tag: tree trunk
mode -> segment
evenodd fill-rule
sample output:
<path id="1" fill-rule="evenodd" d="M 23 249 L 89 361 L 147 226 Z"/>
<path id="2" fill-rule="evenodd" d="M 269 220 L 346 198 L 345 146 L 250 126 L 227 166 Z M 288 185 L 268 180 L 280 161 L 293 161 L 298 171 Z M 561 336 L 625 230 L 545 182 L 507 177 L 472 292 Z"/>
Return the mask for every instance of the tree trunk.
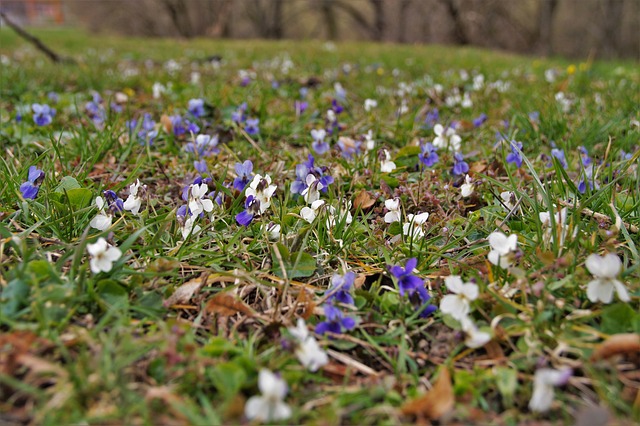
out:
<path id="1" fill-rule="evenodd" d="M 555 12 L 557 8 L 558 0 L 540 0 L 538 19 L 537 38 L 536 44 L 537 46 L 536 50 L 540 54 L 546 56 L 550 56 L 553 52 L 552 39 L 553 41 L 553 23 Z"/>
<path id="2" fill-rule="evenodd" d="M 386 25 L 384 9 L 383 0 L 370 0 L 374 13 L 374 23 L 372 27 L 372 38 L 376 41 L 382 41 L 384 38 L 384 33 Z"/>
<path id="3" fill-rule="evenodd" d="M 398 20 L 398 42 L 402 43 L 406 43 L 407 39 L 406 34 L 406 30 L 407 12 L 411 4 L 412 0 L 401 0 L 400 2 Z"/>
<path id="4" fill-rule="evenodd" d="M 621 46 L 621 30 L 623 14 L 624 4 L 623 0 L 606 0 L 603 4 L 603 21 L 601 41 L 600 44 L 601 50 L 600 54 L 605 58 L 613 58 L 617 57 Z"/>
<path id="5" fill-rule="evenodd" d="M 453 35 L 455 43 L 461 45 L 466 45 L 470 43 L 462 17 L 461 12 L 457 3 L 456 0 L 440 0 L 444 4 L 451 19 L 453 24 Z"/>

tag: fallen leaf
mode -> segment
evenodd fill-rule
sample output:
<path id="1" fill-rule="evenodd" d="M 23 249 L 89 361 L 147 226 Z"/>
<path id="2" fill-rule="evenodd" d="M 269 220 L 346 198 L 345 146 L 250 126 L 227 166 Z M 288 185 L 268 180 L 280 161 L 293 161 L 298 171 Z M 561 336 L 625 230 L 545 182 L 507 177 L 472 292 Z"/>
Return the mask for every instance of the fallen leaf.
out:
<path id="1" fill-rule="evenodd" d="M 640 352 L 640 334 L 634 333 L 626 333 L 624 334 L 616 334 L 611 336 L 603 342 L 598 345 L 591 356 L 591 360 L 594 361 L 602 359 L 606 359 L 619 354 L 636 354 Z"/>
<path id="2" fill-rule="evenodd" d="M 455 400 L 452 386 L 450 373 L 446 367 L 442 367 L 438 377 L 432 388 L 425 394 L 417 398 L 406 403 L 402 406 L 401 410 L 404 415 L 411 415 L 434 420 L 440 418 L 454 407 Z"/>
<path id="3" fill-rule="evenodd" d="M 175 305 L 182 304 L 186 304 L 201 287 L 205 284 L 206 280 L 206 276 L 200 276 L 200 277 L 190 280 L 184 283 L 174 291 L 174 293 L 167 299 L 163 303 L 164 307 L 169 307 Z"/>
<path id="4" fill-rule="evenodd" d="M 208 313 L 215 313 L 224 316 L 230 316 L 238 313 L 242 313 L 246 315 L 253 316 L 253 311 L 248 306 L 231 295 L 227 293 L 218 293 L 208 301 L 205 308 Z"/>
<path id="5" fill-rule="evenodd" d="M 168 115 L 163 114 L 161 117 L 160 121 L 162 125 L 163 128 L 168 135 L 172 132 L 173 124 L 172 120 L 171 119 Z"/>
<path id="6" fill-rule="evenodd" d="M 363 189 L 356 196 L 354 200 L 354 208 L 357 209 L 359 208 L 364 211 L 368 209 L 374 205 L 376 200 L 369 192 Z"/>

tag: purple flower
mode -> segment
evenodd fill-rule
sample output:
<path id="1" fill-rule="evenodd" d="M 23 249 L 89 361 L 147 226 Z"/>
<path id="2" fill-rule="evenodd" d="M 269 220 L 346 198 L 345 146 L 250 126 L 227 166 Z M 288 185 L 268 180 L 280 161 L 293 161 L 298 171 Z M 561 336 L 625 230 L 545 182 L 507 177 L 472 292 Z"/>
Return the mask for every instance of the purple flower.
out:
<path id="1" fill-rule="evenodd" d="M 294 101 L 294 108 L 297 116 L 301 115 L 303 113 L 307 110 L 308 106 L 308 102 L 299 100 Z"/>
<path id="2" fill-rule="evenodd" d="M 200 99 L 192 99 L 188 101 L 188 109 L 189 113 L 193 115 L 194 117 L 199 118 L 205 115 L 204 102 L 204 100 Z"/>
<path id="3" fill-rule="evenodd" d="M 344 108 L 339 104 L 339 102 L 335 99 L 332 100 L 332 105 L 331 109 L 336 113 L 334 114 L 339 114 L 343 112 Z"/>
<path id="4" fill-rule="evenodd" d="M 100 105 L 101 99 L 98 94 L 94 94 L 93 101 L 90 101 L 85 104 L 85 109 L 87 113 L 91 119 L 94 123 L 94 124 L 99 125 L 103 124 L 106 118 L 106 112 L 101 104 Z"/>
<path id="5" fill-rule="evenodd" d="M 338 274 L 334 274 L 331 281 L 331 285 L 327 292 L 331 295 L 327 301 L 330 302 L 336 301 L 341 303 L 353 305 L 354 304 L 354 300 L 350 292 L 353 286 L 356 275 L 352 272 L 348 272 L 343 276 Z"/>
<path id="6" fill-rule="evenodd" d="M 579 146 L 578 149 L 580 153 L 581 157 L 581 161 L 583 166 L 586 167 L 592 164 L 592 160 L 589 156 L 587 149 L 583 146 Z"/>
<path id="7" fill-rule="evenodd" d="M 234 122 L 239 124 L 240 123 L 245 121 L 247 117 L 246 116 L 247 105 L 246 103 L 242 103 L 238 108 L 237 110 L 233 112 L 231 117 Z"/>
<path id="8" fill-rule="evenodd" d="M 534 111 L 530 113 L 529 113 L 528 117 L 532 123 L 538 123 L 540 114 L 538 111 Z"/>
<path id="9" fill-rule="evenodd" d="M 252 180 L 254 176 L 252 173 L 253 167 L 251 160 L 247 160 L 243 163 L 235 163 L 235 171 L 237 176 L 233 182 L 233 187 L 239 191 L 243 191 L 246 187 Z"/>
<path id="10" fill-rule="evenodd" d="M 23 198 L 28 199 L 35 199 L 39 192 L 39 188 L 43 181 L 45 176 L 44 172 L 35 166 L 30 166 L 28 173 L 28 180 L 21 185 L 20 188 Z"/>
<path id="11" fill-rule="evenodd" d="M 111 214 L 120 213 L 124 210 L 124 201 L 120 198 L 117 195 L 114 191 L 110 190 L 104 190 L 103 193 L 108 209 Z"/>
<path id="12" fill-rule="evenodd" d="M 212 136 L 204 134 L 199 134 L 201 135 L 196 136 L 195 141 L 187 143 L 184 148 L 186 152 L 193 153 L 200 157 L 207 157 L 220 152 L 220 150 L 218 147 L 218 136 L 216 135 Z"/>
<path id="13" fill-rule="evenodd" d="M 245 210 L 242 212 L 236 215 L 236 222 L 242 226 L 248 227 L 252 221 L 255 215 L 259 214 L 260 210 L 260 201 L 253 196 L 254 195 L 249 195 L 245 201 Z"/>
<path id="14" fill-rule="evenodd" d="M 555 157 L 563 168 L 567 168 L 567 163 L 564 152 L 563 150 L 555 148 L 554 147 L 551 151 L 552 158 L 553 157 Z"/>
<path id="15" fill-rule="evenodd" d="M 438 154 L 436 153 L 437 149 L 432 143 L 428 142 L 428 143 L 421 145 L 421 152 L 419 156 L 420 161 L 427 167 L 432 167 L 438 162 L 439 158 Z"/>
<path id="16" fill-rule="evenodd" d="M 313 174 L 322 186 L 321 192 L 326 192 L 329 185 L 334 181 L 333 177 L 327 174 L 327 166 L 319 167 L 314 165 L 315 158 L 309 153 L 307 162 L 296 165 L 296 179 L 291 186 L 291 192 L 295 194 L 301 194 L 307 187 L 306 179 L 309 174 Z"/>
<path id="17" fill-rule="evenodd" d="M 429 111 L 426 113 L 424 122 L 426 127 L 429 128 L 433 128 L 439 121 L 439 111 L 437 108 L 433 108 L 435 109 Z"/>
<path id="18" fill-rule="evenodd" d="M 52 91 L 50 91 L 47 95 L 47 97 L 50 101 L 54 103 L 58 103 L 59 101 L 59 96 L 56 92 Z"/>
<path id="19" fill-rule="evenodd" d="M 356 323 L 355 319 L 351 317 L 345 317 L 343 313 L 335 306 L 329 303 L 324 305 L 324 312 L 326 320 L 317 324 L 315 329 L 315 333 L 322 334 L 329 332 L 338 334 L 352 329 L 355 327 Z"/>
<path id="20" fill-rule="evenodd" d="M 198 161 L 194 161 L 194 163 L 193 163 L 195 168 L 198 173 L 203 174 L 207 174 L 208 172 L 208 168 L 205 160 L 200 160 Z"/>
<path id="21" fill-rule="evenodd" d="M 507 163 L 514 163 L 519 169 L 522 165 L 523 161 L 521 154 L 522 149 L 523 145 L 521 142 L 515 141 L 510 142 L 511 149 L 511 153 L 508 154 L 506 158 Z"/>
<path id="22" fill-rule="evenodd" d="M 250 118 L 246 120 L 244 128 L 248 135 L 252 135 L 250 136 L 257 135 L 259 132 L 259 124 L 260 120 L 257 118 Z"/>
<path id="23" fill-rule="evenodd" d="M 416 292 L 419 288 L 424 287 L 424 281 L 417 276 L 413 275 L 413 271 L 417 265 L 417 258 L 411 258 L 406 261 L 405 269 L 397 265 L 389 267 L 390 272 L 398 281 L 398 286 L 400 295 L 403 296 L 406 294 L 411 295 Z"/>
<path id="24" fill-rule="evenodd" d="M 486 122 L 488 118 L 486 114 L 482 113 L 480 116 L 474 119 L 473 118 L 473 123 L 474 127 L 479 127 Z"/>
<path id="25" fill-rule="evenodd" d="M 31 107 L 34 114 L 33 117 L 34 123 L 40 126 L 45 126 L 52 123 L 53 118 L 56 114 L 56 110 L 50 107 L 46 104 L 39 104 L 35 103 L 31 105 Z"/>
<path id="26" fill-rule="evenodd" d="M 464 160 L 464 156 L 460 153 L 455 153 L 454 156 L 454 165 L 452 171 L 453 174 L 457 176 L 463 175 L 469 172 L 469 166 Z"/>

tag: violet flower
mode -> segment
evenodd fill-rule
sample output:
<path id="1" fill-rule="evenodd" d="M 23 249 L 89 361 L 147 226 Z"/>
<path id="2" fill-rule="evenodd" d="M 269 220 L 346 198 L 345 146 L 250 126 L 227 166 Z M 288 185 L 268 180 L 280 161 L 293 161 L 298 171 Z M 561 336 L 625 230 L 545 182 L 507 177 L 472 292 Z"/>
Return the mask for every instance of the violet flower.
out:
<path id="1" fill-rule="evenodd" d="M 453 174 L 457 176 L 463 175 L 468 173 L 469 169 L 469 165 L 464 161 L 464 157 L 460 152 L 459 154 L 458 152 L 454 154 L 454 165 L 452 171 Z"/>
<path id="2" fill-rule="evenodd" d="M 327 291 L 330 295 L 326 302 L 333 302 L 335 301 L 346 304 L 353 305 L 354 301 L 353 297 L 350 293 L 353 286 L 356 274 L 352 272 L 348 272 L 343 275 L 334 274 L 331 281 L 331 285 Z"/>
<path id="3" fill-rule="evenodd" d="M 321 335 L 327 332 L 335 333 L 337 334 L 353 329 L 356 324 L 355 318 L 351 317 L 345 317 L 342 311 L 332 304 L 324 304 L 324 312 L 326 320 L 321 322 L 316 325 L 315 332 Z"/>
<path id="4" fill-rule="evenodd" d="M 428 142 L 421 146 L 421 152 L 419 155 L 419 159 L 422 164 L 427 167 L 432 167 L 438 162 L 439 158 L 438 154 L 436 153 L 437 149 L 432 143 Z"/>
<path id="5" fill-rule="evenodd" d="M 237 223 L 243 226 L 248 227 L 251 223 L 256 215 L 260 214 L 260 201 L 252 195 L 249 195 L 245 201 L 245 210 L 235 216 Z"/>
<path id="6" fill-rule="evenodd" d="M 513 163 L 519 168 L 522 166 L 523 160 L 521 153 L 523 145 L 522 142 L 514 141 L 510 141 L 511 151 L 506 158 L 507 163 Z"/>
<path id="7" fill-rule="evenodd" d="M 204 100 L 200 99 L 192 99 L 188 101 L 188 110 L 190 114 L 197 118 L 203 117 L 205 114 L 204 104 Z"/>
<path id="8" fill-rule="evenodd" d="M 233 182 L 233 187 L 239 191 L 243 191 L 246 187 L 252 180 L 254 176 L 252 173 L 253 167 L 251 160 L 247 160 L 243 163 L 235 163 L 235 171 L 237 176 Z"/>
<path id="9" fill-rule="evenodd" d="M 259 134 L 260 129 L 259 128 L 259 124 L 260 120 L 257 118 L 250 118 L 246 120 L 244 129 L 248 135 L 253 136 Z"/>
<path id="10" fill-rule="evenodd" d="M 56 113 L 55 109 L 51 108 L 46 104 L 39 104 L 35 103 L 30 106 L 34 114 L 33 119 L 34 123 L 40 126 L 45 126 L 51 124 L 54 117 Z"/>
<path id="11" fill-rule="evenodd" d="M 38 195 L 40 186 L 44 179 L 45 175 L 43 171 L 39 169 L 35 166 L 30 166 L 28 173 L 28 177 L 27 181 L 20 186 L 20 190 L 24 199 L 35 199 Z"/>

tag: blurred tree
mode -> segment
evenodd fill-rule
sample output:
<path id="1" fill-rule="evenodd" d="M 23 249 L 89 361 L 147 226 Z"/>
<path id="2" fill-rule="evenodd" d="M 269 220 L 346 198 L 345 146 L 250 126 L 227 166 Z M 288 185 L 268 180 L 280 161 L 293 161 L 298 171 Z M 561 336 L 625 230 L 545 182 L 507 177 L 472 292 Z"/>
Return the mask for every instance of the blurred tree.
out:
<path id="1" fill-rule="evenodd" d="M 552 39 L 553 41 L 553 22 L 555 13 L 557 9 L 558 0 L 539 0 L 539 8 L 536 39 L 537 53 L 547 56 L 551 55 L 553 52 Z"/>

